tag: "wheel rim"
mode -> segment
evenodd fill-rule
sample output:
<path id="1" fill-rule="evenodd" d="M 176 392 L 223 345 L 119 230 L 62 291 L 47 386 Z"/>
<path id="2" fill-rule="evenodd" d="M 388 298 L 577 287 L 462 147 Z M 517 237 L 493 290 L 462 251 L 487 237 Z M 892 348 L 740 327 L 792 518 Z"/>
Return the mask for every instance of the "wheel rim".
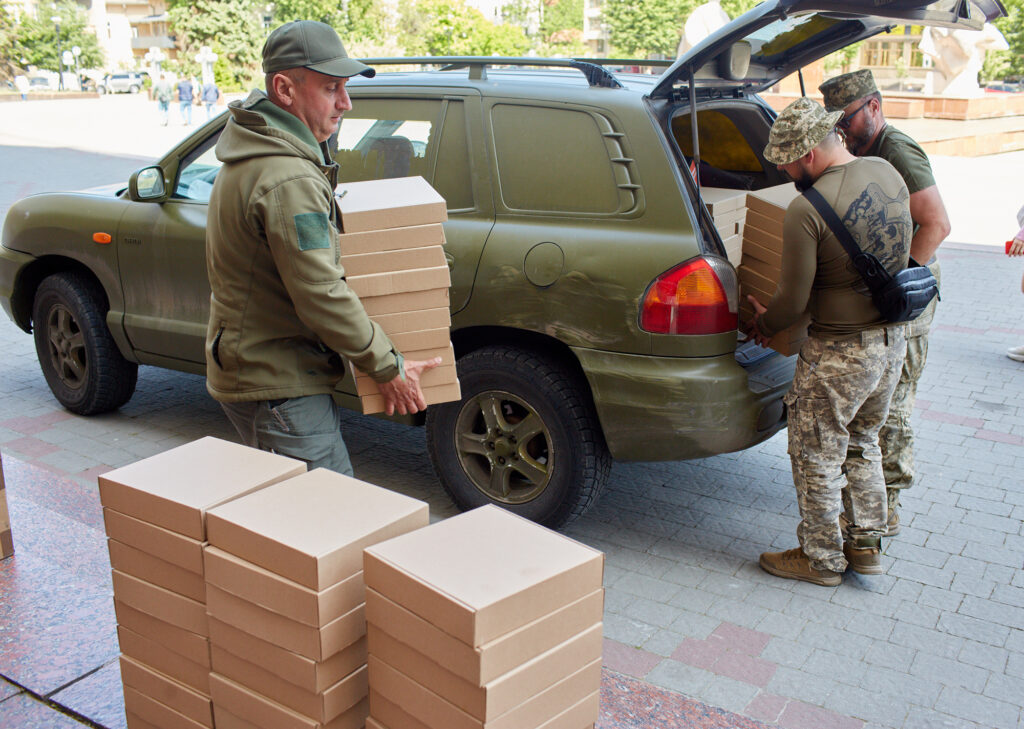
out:
<path id="1" fill-rule="evenodd" d="M 477 489 L 493 501 L 508 504 L 521 504 L 535 499 L 546 490 L 553 472 L 555 454 L 549 430 L 534 409 L 522 399 L 508 392 L 487 391 L 470 398 L 462 407 L 457 418 L 455 431 L 456 449 L 462 467 Z"/>
<path id="2" fill-rule="evenodd" d="M 87 380 L 88 374 L 84 337 L 71 311 L 60 303 L 50 309 L 47 319 L 47 341 L 50 359 L 54 371 L 65 386 L 71 389 L 80 389 Z"/>

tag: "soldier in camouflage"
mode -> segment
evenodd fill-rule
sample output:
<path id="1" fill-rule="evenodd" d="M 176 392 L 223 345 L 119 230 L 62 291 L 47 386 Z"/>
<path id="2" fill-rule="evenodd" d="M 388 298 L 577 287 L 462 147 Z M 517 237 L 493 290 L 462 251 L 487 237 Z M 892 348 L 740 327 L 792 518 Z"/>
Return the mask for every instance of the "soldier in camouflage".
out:
<path id="1" fill-rule="evenodd" d="M 843 116 L 838 125 L 845 132 L 847 147 L 856 156 L 878 156 L 891 163 L 902 176 L 910 194 L 909 205 L 915 228 L 910 250 L 913 260 L 926 263 L 938 281 L 941 272 L 934 253 L 950 231 L 948 216 L 937 188 L 927 155 L 910 137 L 888 125 L 881 108 L 882 100 L 870 70 L 862 69 L 830 79 L 819 87 L 827 111 L 841 111 Z M 900 524 L 898 510 L 900 490 L 909 488 L 914 480 L 914 440 L 910 420 L 916 397 L 917 385 L 927 360 L 928 335 L 937 302 L 935 298 L 925 311 L 907 327 L 907 355 L 890 405 L 888 417 L 880 432 L 883 468 L 886 484 L 888 509 L 886 534 L 891 537 L 899 532 Z"/>
<path id="2" fill-rule="evenodd" d="M 864 574 L 881 574 L 881 537 L 886 526 L 885 491 L 878 440 L 905 353 L 905 325 L 887 323 L 872 302 L 869 291 L 842 245 L 809 201 L 801 195 L 791 203 L 784 218 L 781 275 L 775 295 L 765 308 L 752 296 L 748 297 L 756 313 L 748 331 L 762 344 L 810 311 L 809 335 L 800 352 L 792 387 L 786 397 L 789 422 L 789 451 L 801 520 L 797 532 L 800 547 L 783 552 L 761 554 L 760 566 L 773 575 L 829 586 L 839 584 L 847 567 Z M 907 266 L 912 228 L 906 186 L 892 165 L 877 158 L 856 158 L 846 150 L 834 128 L 843 113 L 829 112 L 811 99 L 801 98 L 789 105 L 774 122 L 764 156 L 792 178 L 801 191 L 813 186 L 837 213 L 861 248 L 872 253 L 891 274 Z M 845 486 L 849 492 L 849 524 L 845 536 L 840 530 L 841 491 Z"/>

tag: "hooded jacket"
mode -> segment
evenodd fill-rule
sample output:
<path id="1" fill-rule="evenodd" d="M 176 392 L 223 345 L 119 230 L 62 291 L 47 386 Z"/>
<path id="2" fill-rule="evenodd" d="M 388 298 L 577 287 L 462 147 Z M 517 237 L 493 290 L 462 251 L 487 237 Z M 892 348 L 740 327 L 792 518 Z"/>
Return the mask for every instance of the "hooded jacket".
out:
<path id="1" fill-rule="evenodd" d="M 218 401 L 246 401 L 288 398 L 332 392 L 344 373 L 343 357 L 381 383 L 399 375 L 399 355 L 380 327 L 368 317 L 359 300 L 346 283 L 339 259 L 339 215 L 333 195 L 338 169 L 336 163 L 328 162 L 327 149 L 298 118 L 273 104 L 261 91 L 253 91 L 246 100 L 229 104 L 230 118 L 216 146 L 216 156 L 223 162 L 210 195 L 207 230 L 207 267 L 211 288 L 211 306 L 206 345 L 207 389 Z"/>

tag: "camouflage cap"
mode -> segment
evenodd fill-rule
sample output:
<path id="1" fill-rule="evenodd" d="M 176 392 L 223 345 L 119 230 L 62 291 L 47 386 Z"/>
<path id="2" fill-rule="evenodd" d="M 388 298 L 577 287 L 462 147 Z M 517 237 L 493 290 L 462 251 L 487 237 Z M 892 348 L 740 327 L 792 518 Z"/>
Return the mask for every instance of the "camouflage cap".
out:
<path id="1" fill-rule="evenodd" d="M 837 76 L 828 80 L 819 86 L 819 91 L 823 94 L 824 107 L 829 111 L 842 110 L 853 102 L 877 91 L 877 87 L 870 69 L 862 69 Z"/>
<path id="2" fill-rule="evenodd" d="M 349 57 L 337 32 L 329 25 L 317 21 L 301 20 L 287 23 L 273 30 L 266 40 L 262 50 L 263 72 L 268 73 L 303 67 L 334 77 L 349 77 L 357 75 L 374 76 L 375 70 L 359 61 Z"/>
<path id="3" fill-rule="evenodd" d="M 842 111 L 828 112 L 818 103 L 806 97 L 801 97 L 787 106 L 772 125 L 769 136 L 769 141 L 764 150 L 764 157 L 770 162 L 777 165 L 789 164 L 797 160 L 821 143 L 843 115 Z"/>

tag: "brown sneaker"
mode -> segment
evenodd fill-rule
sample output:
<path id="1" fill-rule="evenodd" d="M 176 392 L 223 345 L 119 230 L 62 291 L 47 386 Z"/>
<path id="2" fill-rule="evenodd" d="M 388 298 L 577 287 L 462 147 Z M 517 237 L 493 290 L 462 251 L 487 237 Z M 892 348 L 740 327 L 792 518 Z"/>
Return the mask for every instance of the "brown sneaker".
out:
<path id="1" fill-rule="evenodd" d="M 772 574 L 783 578 L 801 580 L 824 586 L 832 586 L 839 585 L 842 580 L 842 573 L 825 570 L 819 570 L 812 567 L 801 547 L 781 552 L 767 552 L 760 555 L 759 565 L 766 571 Z"/>
<path id="2" fill-rule="evenodd" d="M 846 540 L 843 545 L 843 552 L 848 562 L 849 568 L 860 574 L 876 575 L 884 573 L 880 559 L 880 538 L 877 544 L 869 544 L 865 546 L 857 546 L 853 540 Z"/>
<path id="3" fill-rule="evenodd" d="M 888 512 L 886 524 L 886 530 L 883 536 L 891 537 L 900 533 L 901 528 L 899 516 L 895 507 L 891 507 Z"/>

